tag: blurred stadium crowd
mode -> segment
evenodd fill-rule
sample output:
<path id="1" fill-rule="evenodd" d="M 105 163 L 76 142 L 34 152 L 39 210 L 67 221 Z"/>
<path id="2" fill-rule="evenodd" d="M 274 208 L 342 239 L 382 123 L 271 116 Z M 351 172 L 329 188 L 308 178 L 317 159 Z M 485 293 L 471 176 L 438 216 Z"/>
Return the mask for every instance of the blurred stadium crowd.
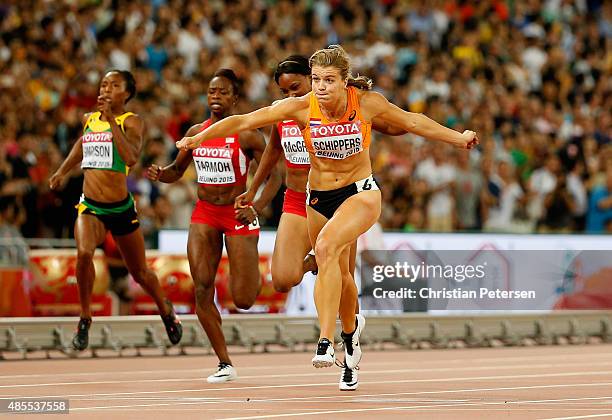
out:
<path id="1" fill-rule="evenodd" d="M 408 231 L 612 232 L 612 2 L 580 0 L 470 1 L 279 0 L 199 1 L 169 0 L 4 0 L 0 6 L 0 225 L 18 227 L 25 237 L 70 237 L 83 176 L 76 169 L 61 192 L 49 192 L 47 181 L 81 133 L 80 115 L 95 108 L 98 83 L 106 69 L 128 69 L 136 75 L 138 95 L 127 107 L 147 119 L 146 144 L 141 163 L 130 172 L 130 190 L 138 196 L 138 207 L 145 234 L 152 238 L 158 228 L 187 228 L 194 197 L 193 172 L 174 185 L 153 185 L 143 177 L 143 169 L 152 163 L 169 164 L 176 152 L 174 144 L 192 124 L 207 118 L 206 89 L 212 74 L 220 67 L 232 67 L 243 83 L 239 112 L 246 112 L 281 97 L 271 75 L 278 61 L 295 52 L 309 56 L 316 49 L 340 42 L 353 57 L 353 72 L 373 77 L 376 89 L 401 108 L 423 113 L 460 131 L 467 127 L 480 133 L 481 149 L 468 155 L 410 135 L 394 138 L 378 136 L 371 151 L 375 174 L 383 186 L 384 205 L 381 223 L 384 228 Z M 277 202 L 267 211 L 265 224 L 273 227 L 281 209 Z"/>

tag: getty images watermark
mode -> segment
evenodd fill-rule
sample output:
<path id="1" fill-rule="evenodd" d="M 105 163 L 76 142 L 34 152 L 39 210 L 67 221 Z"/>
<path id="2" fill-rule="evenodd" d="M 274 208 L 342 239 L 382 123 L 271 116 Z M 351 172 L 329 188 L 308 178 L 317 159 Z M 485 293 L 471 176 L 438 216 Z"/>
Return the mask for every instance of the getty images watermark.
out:
<path id="1" fill-rule="evenodd" d="M 612 273 L 612 262 L 609 251 L 527 251 L 487 249 L 476 251 L 425 251 L 411 250 L 389 251 L 366 251 L 359 256 L 359 266 L 361 307 L 367 309 L 413 311 L 442 310 L 549 310 L 555 308 L 575 307 L 577 301 L 582 309 L 590 309 L 588 301 L 599 289 L 610 290 L 608 281 Z"/>
<path id="2" fill-rule="evenodd" d="M 427 264 L 423 262 L 416 265 L 398 261 L 391 265 L 373 265 L 372 270 L 372 281 L 379 284 L 390 279 L 402 279 L 411 283 L 415 283 L 417 279 L 441 279 L 459 284 L 472 281 L 485 282 L 487 262 L 478 265 L 462 264 L 455 265 Z M 438 289 L 431 287 L 421 287 L 417 289 L 406 287 L 388 290 L 381 285 L 372 289 L 372 297 L 379 299 L 402 299 L 407 298 L 412 299 L 417 298 L 428 299 L 432 298 L 439 299 L 536 299 L 536 292 L 532 290 L 504 290 L 499 288 L 491 289 L 487 287 L 478 287 L 478 290 L 464 289 L 460 287 Z"/>

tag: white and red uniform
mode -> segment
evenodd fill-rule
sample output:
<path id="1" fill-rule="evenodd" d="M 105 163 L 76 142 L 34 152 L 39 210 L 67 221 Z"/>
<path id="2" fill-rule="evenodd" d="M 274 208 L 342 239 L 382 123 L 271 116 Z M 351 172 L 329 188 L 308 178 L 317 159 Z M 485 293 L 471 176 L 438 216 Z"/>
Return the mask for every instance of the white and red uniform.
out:
<path id="1" fill-rule="evenodd" d="M 310 170 L 310 160 L 300 128 L 296 122 L 289 120 L 277 124 L 280 141 L 285 156 L 286 166 L 290 168 L 294 168 L 306 170 Z M 300 192 L 287 188 L 285 192 L 285 196 L 282 211 L 286 213 L 290 213 L 306 217 L 306 193 Z"/>
<path id="2" fill-rule="evenodd" d="M 239 185 L 245 185 L 250 161 L 240 147 L 239 136 L 235 135 L 222 138 L 218 138 L 205 141 L 198 147 L 192 151 L 192 155 L 197 173 L 197 182 L 202 185 L 230 186 Z M 247 235 L 259 233 L 259 223 L 257 219 L 250 225 L 243 225 L 235 219 L 234 204 L 222 205 L 216 205 L 199 199 L 194 208 L 191 219 L 191 223 L 206 224 L 217 229 L 227 235 Z M 201 132 L 212 124 L 210 118 L 202 126 Z"/>

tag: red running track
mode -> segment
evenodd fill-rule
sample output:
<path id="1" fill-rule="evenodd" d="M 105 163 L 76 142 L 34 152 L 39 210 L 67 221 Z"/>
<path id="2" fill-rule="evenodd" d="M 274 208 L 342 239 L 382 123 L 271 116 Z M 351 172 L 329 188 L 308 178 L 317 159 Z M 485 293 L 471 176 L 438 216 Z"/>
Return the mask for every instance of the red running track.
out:
<path id="1" fill-rule="evenodd" d="M 316 370 L 310 365 L 311 353 L 240 354 L 232 357 L 240 376 L 238 381 L 220 385 L 208 385 L 204 379 L 216 367 L 216 358 L 209 356 L 63 359 L 16 361 L 0 361 L 0 397 L 61 397 L 70 399 L 70 417 L 89 419 L 271 419 L 275 418 L 366 419 L 398 418 L 405 419 L 463 419 L 486 418 L 521 419 L 565 419 L 612 418 L 612 345 L 571 346 L 405 351 L 367 351 L 361 364 L 359 391 L 341 392 L 338 388 L 340 369 L 336 367 Z M 43 418 L 66 418 L 66 415 L 50 415 Z"/>

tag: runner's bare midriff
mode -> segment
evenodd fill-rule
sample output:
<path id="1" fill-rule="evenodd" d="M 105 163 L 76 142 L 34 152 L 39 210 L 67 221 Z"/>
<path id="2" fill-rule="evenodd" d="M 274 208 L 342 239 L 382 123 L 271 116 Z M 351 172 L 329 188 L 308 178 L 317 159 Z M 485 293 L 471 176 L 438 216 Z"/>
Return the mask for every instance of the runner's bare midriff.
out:
<path id="1" fill-rule="evenodd" d="M 309 169 L 307 166 L 305 169 L 286 167 L 286 174 L 285 183 L 288 188 L 295 191 L 304 193 L 306 190 L 306 186 L 308 179 L 309 173 Z"/>
<path id="2" fill-rule="evenodd" d="M 225 205 L 234 204 L 235 198 L 246 191 L 245 185 L 231 185 L 227 186 L 211 185 L 199 185 L 197 192 L 199 199 L 215 205 Z"/>
<path id="3" fill-rule="evenodd" d="M 310 155 L 311 164 L 311 168 L 309 176 L 309 185 L 311 190 L 318 190 L 320 191 L 331 190 L 343 187 L 368 177 L 372 172 L 370 159 L 368 150 L 366 150 L 342 160 L 319 158 Z"/>
<path id="4" fill-rule="evenodd" d="M 126 175 L 122 173 L 114 171 L 95 169 L 84 169 L 84 179 L 83 192 L 86 197 L 99 202 L 106 203 L 115 203 L 123 200 L 128 196 L 128 192 L 126 179 Z"/>

